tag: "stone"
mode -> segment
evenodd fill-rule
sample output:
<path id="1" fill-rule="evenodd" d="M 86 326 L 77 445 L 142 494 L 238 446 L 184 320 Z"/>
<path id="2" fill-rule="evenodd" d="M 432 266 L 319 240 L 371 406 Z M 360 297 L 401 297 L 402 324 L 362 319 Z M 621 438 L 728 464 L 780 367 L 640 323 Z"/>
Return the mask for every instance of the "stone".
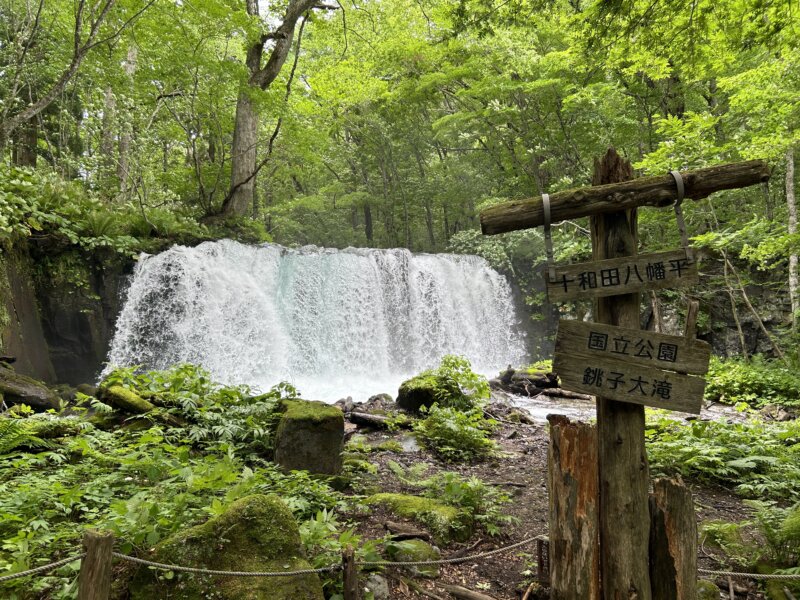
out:
<path id="1" fill-rule="evenodd" d="M 720 591 L 716 584 L 707 580 L 698 580 L 697 585 L 697 600 L 720 600 Z"/>
<path id="2" fill-rule="evenodd" d="M 87 396 L 95 396 L 98 392 L 98 388 L 90 384 L 85 383 L 81 383 L 76 386 L 76 391 Z"/>
<path id="3" fill-rule="evenodd" d="M 100 399 L 104 402 L 123 411 L 134 414 L 143 414 L 151 411 L 156 408 L 152 403 L 142 398 L 136 393 L 128 389 L 118 385 L 100 387 Z"/>
<path id="4" fill-rule="evenodd" d="M 379 493 L 369 497 L 364 501 L 368 505 L 382 505 L 398 516 L 413 520 L 427 527 L 431 532 L 436 543 L 445 544 L 451 541 L 466 541 L 471 536 L 474 524 L 470 515 L 454 506 L 447 505 L 430 498 L 398 493 Z"/>
<path id="5" fill-rule="evenodd" d="M 371 396 L 359 409 L 365 412 L 373 412 L 383 414 L 396 410 L 397 406 L 391 395 L 384 393 Z"/>
<path id="6" fill-rule="evenodd" d="M 438 560 L 442 557 L 439 549 L 424 541 L 419 539 L 412 539 L 396 542 L 388 542 L 386 545 L 386 552 L 389 559 L 393 561 L 402 562 L 431 561 Z M 433 578 L 438 577 L 439 573 L 439 569 L 438 565 L 411 565 L 406 567 L 412 575 Z"/>
<path id="7" fill-rule="evenodd" d="M 440 390 L 438 379 L 432 372 L 427 371 L 404 382 L 400 386 L 396 403 L 400 408 L 412 412 L 419 412 L 421 407 L 429 407 L 437 401 Z"/>
<path id="8" fill-rule="evenodd" d="M 303 553 L 298 527 L 288 507 L 275 495 L 250 495 L 232 503 L 225 512 L 201 525 L 184 530 L 158 544 L 148 558 L 158 562 L 218 570 L 279 572 L 311 568 Z M 205 576 L 176 572 L 171 579 L 157 577 L 157 573 L 144 566 L 137 570 L 129 586 L 131 600 L 149 600 L 155 598 L 169 598 L 173 600 L 197 600 L 212 597 L 218 600 L 323 600 L 322 586 L 318 576 L 314 574 L 286 577 L 243 577 Z"/>
<path id="9" fill-rule="evenodd" d="M 285 470 L 305 470 L 317 474 L 336 475 L 341 471 L 344 440 L 344 415 L 339 408 L 322 402 L 294 399 L 285 399 L 280 401 L 278 409 L 282 414 L 275 433 L 274 461 Z"/>
<path id="10" fill-rule="evenodd" d="M 355 403 L 352 398 L 348 396 L 347 398 L 340 399 L 333 404 L 340 408 L 342 412 L 346 414 L 353 411 L 355 407 Z"/>
<path id="11" fill-rule="evenodd" d="M 38 411 L 55 410 L 59 409 L 61 400 L 57 394 L 41 382 L 21 374 L 6 366 L 0 364 L 0 393 L 8 405 L 19 404 L 25 404 Z"/>
<path id="12" fill-rule="evenodd" d="M 365 591 L 372 593 L 373 600 L 390 600 L 391 594 L 388 582 L 385 577 L 377 573 L 370 573 L 367 577 L 364 585 Z"/>

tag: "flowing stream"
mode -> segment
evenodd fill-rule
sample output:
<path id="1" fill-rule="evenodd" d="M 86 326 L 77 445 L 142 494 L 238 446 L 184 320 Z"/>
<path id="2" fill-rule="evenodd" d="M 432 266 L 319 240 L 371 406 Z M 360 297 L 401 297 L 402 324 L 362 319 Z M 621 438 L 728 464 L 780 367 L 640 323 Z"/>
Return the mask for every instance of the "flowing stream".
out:
<path id="1" fill-rule="evenodd" d="M 492 376 L 509 363 L 520 364 L 525 354 L 509 283 L 478 256 L 413 254 L 405 250 L 344 249 L 338 250 L 309 247 L 293 250 L 270 244 L 255 247 L 224 239 L 190 248 L 178 246 L 154 256 L 143 257 L 136 269 L 109 353 L 109 364 L 160 369 L 185 361 L 203 365 L 215 379 L 228 384 L 248 384 L 263 391 L 283 379 L 296 385 L 304 397 L 332 402 L 348 395 L 360 401 L 375 393 L 395 394 L 400 383 L 409 376 L 436 365 L 444 354 L 455 353 L 468 357 L 476 370 Z"/>

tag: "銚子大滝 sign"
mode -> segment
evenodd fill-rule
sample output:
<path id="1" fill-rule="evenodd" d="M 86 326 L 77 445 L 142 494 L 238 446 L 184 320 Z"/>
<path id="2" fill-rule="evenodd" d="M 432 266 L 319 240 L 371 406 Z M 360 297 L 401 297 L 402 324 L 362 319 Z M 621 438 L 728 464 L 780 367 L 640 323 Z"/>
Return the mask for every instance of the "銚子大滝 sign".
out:
<path id="1" fill-rule="evenodd" d="M 586 322 L 560 320 L 558 329 L 553 369 L 561 381 L 561 387 L 567 390 L 628 402 L 684 412 L 699 413 L 706 380 L 699 376 L 707 371 L 711 348 L 705 342 L 651 332 Z"/>

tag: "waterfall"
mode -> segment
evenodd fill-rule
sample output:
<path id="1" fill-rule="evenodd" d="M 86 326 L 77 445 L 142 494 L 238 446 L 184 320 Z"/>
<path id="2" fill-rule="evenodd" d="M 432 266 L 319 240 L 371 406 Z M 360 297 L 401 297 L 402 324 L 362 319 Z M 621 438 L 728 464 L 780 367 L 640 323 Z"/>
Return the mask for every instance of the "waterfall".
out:
<path id="1" fill-rule="evenodd" d="M 209 370 L 215 379 L 227 384 L 247 384 L 263 390 L 284 379 L 296 385 L 304 397 L 332 401 L 350 395 L 358 401 L 381 391 L 394 395 L 401 380 L 436 365 L 444 354 L 461 354 L 470 359 L 475 370 L 489 374 L 523 359 L 524 350 L 508 282 L 480 257 L 444 254 L 414 254 L 402 249 L 326 249 L 309 246 L 294 251 L 274 244 L 255 246 L 224 240 L 191 247 L 176 246 L 155 256 L 144 256 L 137 265 L 111 346 L 108 364 L 162 369 L 183 361 L 199 364 Z"/>

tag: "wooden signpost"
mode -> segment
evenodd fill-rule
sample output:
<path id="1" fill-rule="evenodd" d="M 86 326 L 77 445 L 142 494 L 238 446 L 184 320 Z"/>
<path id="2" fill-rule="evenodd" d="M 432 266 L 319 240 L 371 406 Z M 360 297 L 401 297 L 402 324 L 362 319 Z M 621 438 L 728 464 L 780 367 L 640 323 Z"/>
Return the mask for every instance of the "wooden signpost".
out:
<path id="1" fill-rule="evenodd" d="M 711 347 L 705 342 L 638 330 L 584 322 L 561 320 L 558 327 L 553 368 L 558 375 L 563 389 L 642 405 L 699 414 L 706 380 L 697 376 L 707 373 Z"/>
<path id="2" fill-rule="evenodd" d="M 672 252 L 638 256 L 637 207 L 647 206 L 661 207 L 679 203 L 684 198 L 698 200 L 718 191 L 739 188 L 766 182 L 770 172 L 765 161 L 751 161 L 634 180 L 631 165 L 612 149 L 595 165 L 594 186 L 527 200 L 507 202 L 481 212 L 482 233 L 489 235 L 544 225 L 548 236 L 550 223 L 590 216 L 593 262 L 563 266 L 549 265 L 545 276 L 550 300 L 594 298 L 594 323 L 560 321 L 553 367 L 564 389 L 597 395 L 597 443 L 586 447 L 567 442 L 561 429 L 551 441 L 551 455 L 559 457 L 559 464 L 550 467 L 551 494 L 574 488 L 570 483 L 581 468 L 587 478 L 597 477 L 597 485 L 578 485 L 585 492 L 598 489 L 597 503 L 588 498 L 575 505 L 573 498 L 551 498 L 551 537 L 559 545 L 550 559 L 554 598 L 574 598 L 575 589 L 584 589 L 586 598 L 657 600 L 669 598 L 692 600 L 696 597 L 694 574 L 690 568 L 675 569 L 675 564 L 690 565 L 696 542 L 680 535 L 669 516 L 669 502 L 655 502 L 660 528 L 652 540 L 669 548 L 653 548 L 653 561 L 672 560 L 672 566 L 650 563 L 651 515 L 648 494 L 650 483 L 644 440 L 644 405 L 698 413 L 705 383 L 700 376 L 706 371 L 710 352 L 707 345 L 694 339 L 695 305 L 690 305 L 686 336 L 678 337 L 640 331 L 640 291 L 691 286 L 697 284 L 697 271 L 679 218 L 685 248 Z M 599 529 L 599 585 L 585 581 L 590 573 Z M 687 494 L 671 493 L 669 498 L 690 498 L 675 513 L 692 513 L 691 498 Z M 583 468 L 577 456 L 597 456 L 597 470 Z M 579 506 L 597 506 L 597 528 L 586 521 L 588 513 Z M 558 518 L 568 523 L 557 533 Z M 553 566 L 553 560 L 571 563 Z"/>

